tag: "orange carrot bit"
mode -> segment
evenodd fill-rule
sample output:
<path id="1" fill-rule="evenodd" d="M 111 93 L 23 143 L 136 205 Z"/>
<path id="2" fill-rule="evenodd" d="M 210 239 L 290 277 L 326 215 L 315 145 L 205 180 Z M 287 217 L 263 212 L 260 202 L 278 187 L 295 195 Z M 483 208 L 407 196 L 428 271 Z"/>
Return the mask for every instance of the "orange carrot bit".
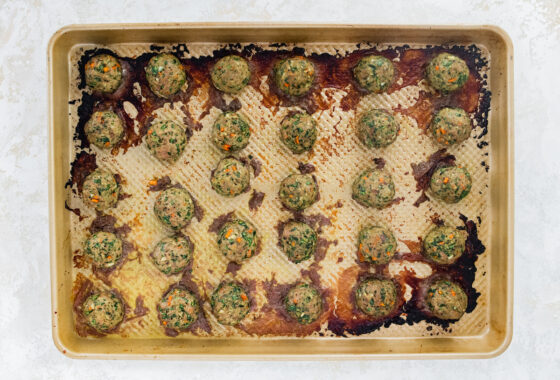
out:
<path id="1" fill-rule="evenodd" d="M 234 137 L 237 135 L 234 133 L 230 133 L 230 137 Z"/>
<path id="2" fill-rule="evenodd" d="M 104 67 L 103 70 L 103 72 L 105 72 L 109 71 L 109 68 L 108 67 Z"/>
<path id="3" fill-rule="evenodd" d="M 447 177 L 446 176 L 443 180 L 443 183 L 446 184 L 449 182 L 449 178 Z"/>
<path id="4" fill-rule="evenodd" d="M 248 298 L 243 292 L 240 296 L 243 301 L 247 301 L 248 299 Z"/>
<path id="5" fill-rule="evenodd" d="M 220 130 L 220 132 L 224 132 L 225 128 L 224 130 L 224 127 L 221 127 Z"/>
<path id="6" fill-rule="evenodd" d="M 293 246 L 297 245 L 296 244 L 295 241 L 292 241 L 291 244 Z"/>
<path id="7" fill-rule="evenodd" d="M 230 229 L 226 232 L 225 237 L 228 238 L 229 238 L 230 235 L 231 237 L 232 231 L 233 233 L 232 229 Z"/>
<path id="8" fill-rule="evenodd" d="M 167 321 L 164 321 L 162 322 L 165 327 L 167 325 Z"/>
<path id="9" fill-rule="evenodd" d="M 231 145 L 225 144 L 222 146 L 223 151 L 224 150 L 229 151 L 229 150 L 231 147 Z"/>
<path id="10" fill-rule="evenodd" d="M 448 237 L 449 239 L 453 239 L 454 237 L 453 233 L 452 235 L 451 233 Z"/>
<path id="11" fill-rule="evenodd" d="M 360 262 L 364 262 L 365 260 L 365 258 L 361 252 L 362 251 L 358 251 L 358 257 Z"/>
<path id="12" fill-rule="evenodd" d="M 370 258 L 374 261 L 377 261 L 377 258 L 374 256 L 373 256 Z"/>
<path id="13" fill-rule="evenodd" d="M 454 298 L 456 296 L 456 292 L 453 290 L 451 290 L 451 293 Z"/>
<path id="14" fill-rule="evenodd" d="M 435 68 L 436 71 L 439 71 L 440 68 L 439 65 L 436 65 Z"/>
<path id="15" fill-rule="evenodd" d="M 447 81 L 450 83 L 452 83 L 456 81 L 457 80 L 456 76 L 455 78 L 452 78 Z"/>
<path id="16" fill-rule="evenodd" d="M 239 237 L 235 240 L 239 243 L 241 243 L 242 240 L 241 237 Z"/>
<path id="17" fill-rule="evenodd" d="M 107 143 L 106 141 L 104 145 L 107 147 L 111 146 L 110 145 L 110 143 L 108 140 Z"/>
<path id="18" fill-rule="evenodd" d="M 445 243 L 442 241 L 441 241 L 437 244 L 442 245 Z"/>
<path id="19" fill-rule="evenodd" d="M 384 183 L 384 178 L 382 177 L 379 178 L 379 183 Z"/>
<path id="20" fill-rule="evenodd" d="M 298 299 L 296 298 L 295 298 L 292 300 L 294 304 L 297 304 L 298 303 Z"/>
<path id="21" fill-rule="evenodd" d="M 379 305 L 382 307 L 383 307 L 386 305 L 382 302 L 381 301 Z"/>
<path id="22" fill-rule="evenodd" d="M 251 257 L 253 255 L 253 251 L 252 250 L 248 250 L 247 253 L 247 258 Z"/>
<path id="23" fill-rule="evenodd" d="M 110 260 L 112 259 L 112 256 L 108 256 L 107 259 Z"/>
<path id="24" fill-rule="evenodd" d="M 148 183 L 150 186 L 154 186 L 157 185 L 157 180 L 155 179 L 153 179 L 148 182 Z"/>
<path id="25" fill-rule="evenodd" d="M 445 134 L 448 132 L 443 128 L 441 128 L 440 131 L 441 134 Z"/>
<path id="26" fill-rule="evenodd" d="M 359 245 L 359 249 L 361 252 L 363 248 L 363 244 L 361 242 Z"/>
<path id="27" fill-rule="evenodd" d="M 248 233 L 252 234 L 250 233 L 253 233 L 253 229 L 249 229 L 248 232 Z"/>
<path id="28" fill-rule="evenodd" d="M 289 87 L 289 85 L 286 81 L 284 84 L 285 87 Z"/>
<path id="29" fill-rule="evenodd" d="M 150 128 L 147 133 L 149 134 L 147 135 L 151 135 L 153 132 L 152 128 L 151 130 Z"/>
<path id="30" fill-rule="evenodd" d="M 440 290 L 439 289 L 438 294 L 442 295 L 440 294 L 442 294 L 444 293 Z"/>
<path id="31" fill-rule="evenodd" d="M 296 144 L 300 145 L 298 144 L 300 144 L 299 137 L 300 136 L 296 136 L 295 140 Z"/>
<path id="32" fill-rule="evenodd" d="M 386 251 L 386 255 L 389 256 L 391 255 L 391 252 L 390 251 Z"/>
<path id="33" fill-rule="evenodd" d="M 236 171 L 237 169 L 237 167 L 236 166 L 232 166 L 232 171 Z"/>

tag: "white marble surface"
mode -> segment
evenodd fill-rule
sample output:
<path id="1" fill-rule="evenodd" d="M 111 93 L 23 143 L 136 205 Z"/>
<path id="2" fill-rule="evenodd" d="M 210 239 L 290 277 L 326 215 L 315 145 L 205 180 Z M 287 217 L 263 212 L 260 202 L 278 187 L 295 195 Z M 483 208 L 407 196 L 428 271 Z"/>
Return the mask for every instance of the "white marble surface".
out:
<path id="1" fill-rule="evenodd" d="M 0 200 L 0 378 L 58 378 L 62 379 L 163 378 L 286 378 L 304 376 L 315 379 L 351 377 L 383 378 L 396 375 L 403 379 L 425 377 L 429 375 L 463 378 L 557 378 L 560 367 L 560 244 L 560 174 L 557 168 L 560 127 L 555 117 L 560 99 L 560 2 L 556 0 L 530 0 L 520 1 L 490 0 L 417 2 L 406 0 L 391 0 L 386 2 L 318 0 L 252 1 L 72 1 L 50 0 L 18 1 L 0 0 L 0 176 L 2 183 Z M 516 220 L 514 338 L 510 348 L 497 359 L 477 361 L 247 362 L 233 363 L 215 362 L 80 361 L 66 358 L 56 350 L 51 340 L 50 321 L 49 255 L 48 250 L 46 48 L 49 37 L 59 28 L 68 24 L 112 22 L 154 22 L 158 21 L 280 21 L 399 24 L 496 24 L 505 29 L 513 39 L 515 52 Z"/>

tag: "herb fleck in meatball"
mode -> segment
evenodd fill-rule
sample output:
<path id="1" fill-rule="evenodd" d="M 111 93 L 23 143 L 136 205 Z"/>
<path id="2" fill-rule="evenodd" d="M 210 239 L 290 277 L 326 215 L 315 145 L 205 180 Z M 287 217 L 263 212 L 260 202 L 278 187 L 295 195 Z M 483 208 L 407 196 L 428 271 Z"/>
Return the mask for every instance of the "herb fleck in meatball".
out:
<path id="1" fill-rule="evenodd" d="M 441 53 L 431 60 L 427 68 L 426 73 L 427 78 L 433 88 L 445 93 L 457 90 L 465 84 L 469 75 L 469 69 L 464 60 L 454 55 L 447 53 Z"/>
<path id="2" fill-rule="evenodd" d="M 361 114 L 358 120 L 357 127 L 358 136 L 364 145 L 370 148 L 377 148 L 386 147 L 394 142 L 396 139 L 400 128 L 393 116 L 387 111 L 380 109 L 372 109 Z"/>
<path id="3" fill-rule="evenodd" d="M 100 211 L 102 211 L 112 207 L 118 202 L 119 186 L 113 174 L 107 171 L 99 169 L 97 169 L 87 176 L 83 184 L 82 196 L 84 203 L 95 208 Z"/>
<path id="4" fill-rule="evenodd" d="M 352 198 L 365 207 L 373 207 L 380 209 L 389 205 L 393 200 L 395 193 L 395 188 L 392 177 L 386 170 L 374 169 L 367 169 L 360 173 L 352 185 Z"/>
<path id="5" fill-rule="evenodd" d="M 286 208 L 297 211 L 302 210 L 312 205 L 317 199 L 319 194 L 319 190 L 316 182 L 314 178 L 311 174 L 291 174 L 282 181 L 280 185 L 279 196 L 282 203 Z"/>
<path id="6" fill-rule="evenodd" d="M 379 93 L 388 89 L 393 82 L 394 78 L 394 66 L 390 60 L 382 56 L 369 55 L 360 60 L 353 70 L 354 77 L 360 86 L 370 92 Z"/>
<path id="7" fill-rule="evenodd" d="M 244 148 L 248 145 L 251 132 L 249 124 L 245 118 L 236 112 L 223 112 L 216 120 L 213 126 L 212 133 L 212 138 L 215 145 L 221 150 L 225 152 L 233 152 L 238 151 Z"/>
<path id="8" fill-rule="evenodd" d="M 185 132 L 185 128 L 172 121 L 167 120 L 154 123 L 150 127 L 145 138 L 146 144 L 150 152 L 158 159 L 165 162 L 172 163 L 176 161 L 183 153 L 187 143 L 187 137 Z"/>
<path id="9" fill-rule="evenodd" d="M 466 168 L 455 166 L 448 166 L 436 169 L 431 178 L 430 183 L 430 188 L 435 196 L 447 203 L 457 203 L 468 195 L 471 189 L 472 183 L 470 175 Z"/>
<path id="10" fill-rule="evenodd" d="M 173 275 L 181 272 L 189 265 L 193 258 L 193 245 L 191 241 L 180 235 L 176 235 L 171 237 L 166 237 L 159 241 L 150 256 L 155 266 L 163 273 L 167 275 Z"/>
<path id="11" fill-rule="evenodd" d="M 243 220 L 233 220 L 224 224 L 224 225 L 219 232 L 217 242 L 221 253 L 230 261 L 240 264 L 245 260 L 253 256 L 256 252 L 258 241 L 257 231 L 255 227 L 249 223 Z"/>
<path id="12" fill-rule="evenodd" d="M 423 242 L 424 250 L 424 255 L 438 264 L 445 265 L 453 264 L 463 253 L 465 249 L 466 235 L 464 231 L 457 230 L 456 228 L 447 226 L 437 226 L 432 228 L 425 237 Z"/>
<path id="13" fill-rule="evenodd" d="M 87 322 L 87 324 L 99 332 L 104 333 L 114 330 L 122 321 L 124 317 L 124 306 L 122 300 L 112 292 L 104 291 L 105 292 L 95 293 L 87 298 L 82 305 L 82 312 Z"/>
<path id="14" fill-rule="evenodd" d="M 161 323 L 166 327 L 174 330 L 181 331 L 188 329 L 198 318 L 199 310 L 200 310 L 199 303 L 196 297 L 193 293 L 181 286 L 176 286 L 168 291 L 157 304 L 157 309 Z"/>
<path id="15" fill-rule="evenodd" d="M 295 113 L 287 116 L 282 120 L 280 127 L 281 138 L 283 142 L 293 153 L 298 154 L 308 151 L 313 147 L 317 137 L 317 123 L 309 114 L 303 112 L 299 113 Z"/>
<path id="16" fill-rule="evenodd" d="M 443 279 L 434 282 L 429 286 L 426 298 L 426 305 L 435 317 L 446 320 L 456 320 L 460 319 L 467 309 L 468 301 L 467 295 L 459 284 L 455 282 Z"/>
<path id="17" fill-rule="evenodd" d="M 182 88 L 186 81 L 186 75 L 182 65 L 178 58 L 171 54 L 164 53 L 152 57 L 145 68 L 146 78 L 153 93 L 159 97 L 164 98 L 170 98 Z"/>
<path id="18" fill-rule="evenodd" d="M 380 265 L 388 263 L 393 257 L 395 253 L 397 245 L 396 240 L 393 234 L 389 229 L 383 227 L 370 225 L 361 229 L 358 238 L 358 253 L 360 258 L 368 262 Z"/>
<path id="19" fill-rule="evenodd" d="M 88 141 L 92 144 L 100 148 L 111 148 L 118 144 L 122 138 L 124 131 L 122 122 L 119 116 L 115 113 L 111 111 L 98 111 L 93 113 L 90 119 L 86 124 L 84 129 L 87 136 Z"/>
<path id="20" fill-rule="evenodd" d="M 192 218 L 194 214 L 194 203 L 188 191 L 184 189 L 172 187 L 161 192 L 156 199 L 154 206 L 154 212 L 161 223 L 173 229 L 177 230 L 186 226 Z"/>
<path id="21" fill-rule="evenodd" d="M 449 145 L 458 144 L 466 140 L 470 136 L 471 130 L 471 121 L 466 111 L 460 108 L 452 108 L 446 107 L 439 110 L 434 117 L 430 125 L 430 132 L 439 145 Z"/>
<path id="22" fill-rule="evenodd" d="M 86 83 L 92 90 L 104 93 L 112 93 L 122 84 L 122 68 L 117 58 L 107 54 L 101 54 L 93 57 L 85 64 L 85 75 Z"/>
<path id="23" fill-rule="evenodd" d="M 212 188 L 220 195 L 228 197 L 234 197 L 246 191 L 250 184 L 250 174 L 246 165 L 238 159 L 232 157 L 228 157 L 221 160 L 212 174 L 211 183 Z"/>
<path id="24" fill-rule="evenodd" d="M 358 285 L 355 291 L 355 298 L 357 307 L 364 313 L 375 318 L 382 318 L 387 316 L 394 310 L 397 305 L 398 292 L 395 284 L 392 280 L 386 279 L 379 279 L 371 277 L 362 280 Z"/>
<path id="25" fill-rule="evenodd" d="M 85 241 L 85 254 L 90 257 L 95 267 L 105 269 L 113 267 L 122 256 L 122 241 L 113 233 L 102 231 L 98 231 Z"/>
<path id="26" fill-rule="evenodd" d="M 275 65 L 274 74 L 276 85 L 284 94 L 291 96 L 301 96 L 307 93 L 313 84 L 315 79 L 315 68 L 313 63 L 309 60 L 303 57 L 295 57 L 287 59 L 281 61 Z"/>
<path id="27" fill-rule="evenodd" d="M 250 81 L 251 73 L 248 63 L 244 58 L 235 55 L 231 55 L 222 58 L 215 64 L 211 71 L 211 77 L 213 85 L 219 90 L 228 93 L 237 93 L 243 89 Z"/>
<path id="28" fill-rule="evenodd" d="M 281 238 L 282 249 L 290 261 L 297 263 L 307 260 L 314 254 L 317 242 L 317 233 L 308 224 L 296 221 L 290 221 L 284 225 Z"/>
<path id="29" fill-rule="evenodd" d="M 250 302 L 246 291 L 240 284 L 233 282 L 222 282 L 214 292 L 211 297 L 211 301 L 212 311 L 217 320 L 222 324 L 227 325 L 236 325 L 242 321 L 248 313 L 250 308 Z"/>
<path id="30" fill-rule="evenodd" d="M 323 311 L 323 300 L 319 291 L 312 285 L 305 283 L 300 283 L 290 289 L 285 298 L 285 308 L 287 313 L 300 324 L 304 325 L 312 323 L 319 318 Z"/>

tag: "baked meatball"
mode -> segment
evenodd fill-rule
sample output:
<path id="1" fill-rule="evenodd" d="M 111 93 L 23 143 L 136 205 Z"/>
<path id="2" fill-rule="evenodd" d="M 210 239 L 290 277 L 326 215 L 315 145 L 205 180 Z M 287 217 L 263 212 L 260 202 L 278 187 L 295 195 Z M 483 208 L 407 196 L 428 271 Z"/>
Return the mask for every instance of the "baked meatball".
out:
<path id="1" fill-rule="evenodd" d="M 275 65 L 274 74 L 276 85 L 284 94 L 297 97 L 301 96 L 307 93 L 313 85 L 315 78 L 315 68 L 313 63 L 309 60 L 303 57 L 298 56 L 280 61 Z"/>
<path id="2" fill-rule="evenodd" d="M 242 57 L 235 55 L 231 55 L 222 58 L 216 62 L 211 71 L 211 79 L 214 87 L 221 91 L 234 94 L 240 92 L 249 82 L 251 77 L 251 73 L 248 62 Z"/>
<path id="3" fill-rule="evenodd" d="M 182 88 L 186 81 L 186 74 L 181 63 L 177 57 L 171 54 L 165 53 L 152 57 L 145 68 L 146 78 L 151 89 L 154 94 L 159 97 L 168 99 L 178 92 Z"/>
<path id="4" fill-rule="evenodd" d="M 290 261 L 297 263 L 307 260 L 313 255 L 316 249 L 317 239 L 317 235 L 313 228 L 312 228 L 306 223 L 295 221 L 290 221 L 284 225 L 281 237 L 281 244 L 284 252 Z"/>
<path id="5" fill-rule="evenodd" d="M 87 86 L 91 88 L 92 90 L 104 93 L 112 93 L 119 88 L 122 82 L 122 68 L 118 59 L 111 55 L 105 54 L 101 54 L 92 57 L 85 65 L 85 77 Z"/>
<path id="6" fill-rule="evenodd" d="M 464 60 L 454 55 L 447 53 L 440 53 L 434 58 L 429 63 L 426 70 L 426 76 L 432 87 L 444 93 L 451 92 L 463 87 L 467 80 L 469 75 L 469 69 Z"/>
<path id="7" fill-rule="evenodd" d="M 392 280 L 386 279 L 380 279 L 369 277 L 360 281 L 356 288 L 355 295 L 356 306 L 364 313 L 374 318 L 382 318 L 387 316 L 394 310 L 397 305 L 398 292 L 395 284 Z"/>
<path id="8" fill-rule="evenodd" d="M 212 173 L 211 180 L 211 186 L 220 195 L 228 197 L 234 197 L 244 192 L 249 188 L 250 182 L 250 174 L 246 165 L 238 159 L 231 157 L 222 159 Z"/>
<path id="9" fill-rule="evenodd" d="M 282 203 L 286 208 L 296 211 L 302 210 L 312 205 L 318 199 L 319 191 L 318 186 L 314 178 L 311 174 L 291 174 L 282 181 L 280 185 L 279 196 Z"/>
<path id="10" fill-rule="evenodd" d="M 449 226 L 436 226 L 430 230 L 423 240 L 424 255 L 436 263 L 442 265 L 449 265 L 458 260 L 465 250 L 466 234 L 465 232 Z"/>
<path id="11" fill-rule="evenodd" d="M 430 189 L 436 197 L 447 203 L 457 203 L 468 195 L 471 189 L 472 183 L 470 175 L 466 168 L 458 166 L 448 166 L 446 167 L 442 167 L 435 170 L 430 180 Z"/>
<path id="12" fill-rule="evenodd" d="M 380 169 L 366 169 L 360 173 L 353 183 L 352 188 L 352 198 L 365 207 L 373 207 L 380 209 L 389 205 L 393 200 L 395 193 L 395 188 L 391 174 L 388 171 Z"/>
<path id="13" fill-rule="evenodd" d="M 171 187 L 161 192 L 157 197 L 154 204 L 154 213 L 162 224 L 176 230 L 183 228 L 190 222 L 194 214 L 194 203 L 188 191 L 181 188 Z"/>
<path id="14" fill-rule="evenodd" d="M 317 138 L 317 123 L 310 115 L 304 112 L 298 112 L 287 116 L 281 121 L 280 130 L 281 140 L 293 153 L 298 154 L 308 151 L 312 148 Z"/>
<path id="15" fill-rule="evenodd" d="M 358 119 L 357 126 L 357 133 L 359 138 L 363 144 L 370 148 L 379 148 L 386 147 L 394 142 L 396 139 L 400 128 L 394 117 L 387 111 L 380 109 L 372 109 L 361 114 Z"/>
<path id="16" fill-rule="evenodd" d="M 393 234 L 389 229 L 379 226 L 368 225 L 362 228 L 359 233 L 358 240 L 358 253 L 360 258 L 368 262 L 379 265 L 387 263 L 394 257 L 397 245 L 396 240 Z"/>
<path id="17" fill-rule="evenodd" d="M 231 262 L 234 262 L 240 264 L 245 260 L 253 256 L 256 252 L 258 242 L 257 229 L 251 224 L 243 220 L 233 220 L 224 224 L 224 225 L 219 232 L 217 241 L 220 252 Z"/>
<path id="18" fill-rule="evenodd" d="M 102 149 L 111 148 L 120 142 L 123 136 L 124 130 L 122 121 L 118 115 L 111 111 L 98 111 L 93 113 L 91 117 L 86 124 L 84 129 L 88 140 L 90 143 Z"/>
<path id="19" fill-rule="evenodd" d="M 82 305 L 82 313 L 86 320 L 87 324 L 99 332 L 104 333 L 114 330 L 123 320 L 124 316 L 124 306 L 121 298 L 112 292 L 108 291 L 105 291 L 93 294 L 86 299 Z"/>
<path id="20" fill-rule="evenodd" d="M 174 287 L 167 292 L 157 304 L 157 309 L 160 321 L 167 328 L 179 331 L 182 331 L 187 329 L 197 320 L 200 309 L 199 303 L 196 296 L 190 291 L 180 285 Z"/>
<path id="21" fill-rule="evenodd" d="M 167 275 L 172 275 L 182 272 L 192 261 L 194 248 L 192 242 L 179 234 L 171 237 L 166 237 L 159 241 L 153 251 L 151 252 L 150 257 L 157 268 L 163 273 Z"/>
<path id="22" fill-rule="evenodd" d="M 250 302 L 246 291 L 241 284 L 233 282 L 222 282 L 214 292 L 211 297 L 211 301 L 212 311 L 219 323 L 226 325 L 236 325 L 242 321 L 248 313 L 250 308 Z"/>
<path id="23" fill-rule="evenodd" d="M 103 269 L 113 268 L 122 256 L 122 241 L 113 233 L 102 231 L 98 231 L 86 240 L 85 245 L 85 253 L 92 261 L 95 267 Z"/>
<path id="24" fill-rule="evenodd" d="M 216 120 L 212 129 L 212 138 L 214 143 L 221 151 L 228 152 L 233 152 L 238 151 L 244 148 L 248 145 L 251 134 L 249 123 L 243 116 L 236 112 L 223 112 Z"/>
<path id="25" fill-rule="evenodd" d="M 174 122 L 169 120 L 164 120 L 152 124 L 148 130 L 145 139 L 148 150 L 157 158 L 161 161 L 171 163 L 177 161 L 184 151 L 187 143 L 187 137 L 185 132 L 185 128 Z"/>
<path id="26" fill-rule="evenodd" d="M 444 279 L 435 281 L 429 286 L 425 301 L 426 305 L 430 311 L 435 317 L 446 320 L 456 320 L 460 319 L 467 309 L 468 301 L 467 295 L 459 284 L 449 280 Z"/>
<path id="27" fill-rule="evenodd" d="M 289 316 L 295 320 L 300 324 L 304 325 L 312 323 L 319 318 L 323 311 L 323 300 L 321 294 L 313 285 L 306 283 L 301 283 L 292 287 L 287 294 L 284 301 L 285 305 L 285 309 Z"/>
<path id="28" fill-rule="evenodd" d="M 120 189 L 118 184 L 113 174 L 107 171 L 99 169 L 97 169 L 89 174 L 84 181 L 82 191 L 82 196 L 84 203 L 100 211 L 102 211 L 112 207 L 117 203 Z"/>
<path id="29" fill-rule="evenodd" d="M 439 110 L 434 117 L 430 125 L 430 132 L 438 144 L 447 146 L 461 143 L 469 137 L 471 132 L 471 121 L 466 111 L 460 108 L 452 108 L 446 107 Z"/>
<path id="30" fill-rule="evenodd" d="M 371 55 L 362 58 L 354 68 L 353 72 L 355 80 L 358 82 L 359 86 L 371 92 L 378 93 L 386 91 L 391 85 L 394 79 L 394 66 L 390 60 L 382 56 Z"/>

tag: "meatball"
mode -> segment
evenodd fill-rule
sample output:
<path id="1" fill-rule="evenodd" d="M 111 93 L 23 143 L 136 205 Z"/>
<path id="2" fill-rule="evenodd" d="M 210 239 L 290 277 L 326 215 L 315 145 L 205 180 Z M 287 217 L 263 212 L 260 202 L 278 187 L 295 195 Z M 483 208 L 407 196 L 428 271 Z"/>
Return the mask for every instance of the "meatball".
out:
<path id="1" fill-rule="evenodd" d="M 97 111 L 99 112 L 94 112 L 84 128 L 88 141 L 99 148 L 112 148 L 121 141 L 124 131 L 122 121 L 118 115 L 111 111 Z"/>
<path id="2" fill-rule="evenodd" d="M 308 114 L 303 112 L 299 112 L 286 116 L 282 121 L 280 127 L 281 140 L 293 153 L 298 154 L 308 151 L 312 148 L 317 138 L 317 122 Z"/>
<path id="3" fill-rule="evenodd" d="M 274 74 L 276 85 L 284 94 L 297 97 L 305 94 L 309 91 L 315 80 L 315 68 L 313 63 L 309 60 L 303 57 L 295 57 L 293 58 L 285 59 L 276 64 L 274 70 Z"/>
<path id="4" fill-rule="evenodd" d="M 165 53 L 154 56 L 150 59 L 145 69 L 146 74 L 146 78 L 151 89 L 154 94 L 159 97 L 168 99 L 178 92 L 182 88 L 186 81 L 186 75 L 182 65 L 178 58 L 171 54 Z"/>
<path id="5" fill-rule="evenodd" d="M 172 163 L 176 161 L 183 153 L 187 143 L 187 137 L 185 132 L 185 128 L 172 121 L 166 120 L 153 123 L 147 132 L 145 140 L 148 149 L 155 157 L 164 162 Z"/>
<path id="6" fill-rule="evenodd" d="M 377 169 L 366 169 L 360 173 L 353 183 L 352 188 L 352 198 L 365 207 L 373 207 L 380 209 L 389 205 L 393 200 L 395 193 L 395 188 L 391 174 L 385 170 Z"/>
<path id="7" fill-rule="evenodd" d="M 425 302 L 429 310 L 435 317 L 446 320 L 456 320 L 460 319 L 467 309 L 468 299 L 462 287 L 458 283 L 445 279 L 435 281 L 429 286 Z"/>
<path id="8" fill-rule="evenodd" d="M 430 130 L 437 143 L 441 145 L 449 145 L 458 144 L 466 140 L 470 135 L 472 127 L 470 119 L 466 111 L 460 108 L 452 108 L 446 107 L 439 110 L 434 117 L 430 125 Z"/>
<path id="9" fill-rule="evenodd" d="M 87 256 L 91 258 L 94 266 L 103 269 L 113 268 L 122 256 L 122 241 L 113 233 L 102 231 L 98 231 L 86 240 L 85 245 L 85 252 Z"/>
<path id="10" fill-rule="evenodd" d="M 250 308 L 250 302 L 246 291 L 240 284 L 233 282 L 222 282 L 214 292 L 211 297 L 211 301 L 212 311 L 217 320 L 222 324 L 227 325 L 238 325 L 248 313 Z"/>
<path id="11" fill-rule="evenodd" d="M 436 226 L 430 230 L 423 240 L 424 254 L 426 257 L 438 264 L 445 265 L 453 264 L 463 253 L 465 249 L 466 236 L 465 232 L 449 226 Z"/>
<path id="12" fill-rule="evenodd" d="M 394 142 L 396 139 L 400 128 L 394 117 L 387 111 L 380 109 L 373 109 L 367 111 L 360 115 L 357 124 L 357 134 L 362 143 L 369 148 L 377 148 L 386 147 Z"/>
<path id="13" fill-rule="evenodd" d="M 99 169 L 97 169 L 87 176 L 83 184 L 82 195 L 85 204 L 91 206 L 100 211 L 102 211 L 112 207 L 117 203 L 119 194 L 119 186 L 113 174 L 107 171 Z"/>
<path id="14" fill-rule="evenodd" d="M 212 133 L 212 138 L 215 145 L 221 150 L 225 152 L 233 152 L 238 151 L 244 148 L 248 145 L 251 132 L 248 121 L 241 115 L 235 112 L 223 112 L 216 120 L 213 126 Z"/>
<path id="15" fill-rule="evenodd" d="M 85 65 L 85 78 L 87 86 L 91 88 L 92 90 L 104 93 L 112 93 L 119 88 L 122 82 L 122 68 L 120 63 L 116 57 L 106 54 L 101 54 L 92 57 Z"/>
<path id="16" fill-rule="evenodd" d="M 471 189 L 472 183 L 470 175 L 466 168 L 458 166 L 449 166 L 436 169 L 430 180 L 430 188 L 435 196 L 447 203 L 457 203 L 468 195 Z"/>
<path id="17" fill-rule="evenodd" d="M 394 66 L 390 60 L 382 56 L 369 55 L 360 60 L 353 70 L 354 78 L 358 82 L 359 86 L 371 92 L 378 93 L 383 92 L 389 88 L 393 82 L 394 78 Z"/>
<path id="18" fill-rule="evenodd" d="M 214 65 L 211 71 L 211 79 L 215 88 L 223 92 L 235 94 L 242 90 L 249 82 L 251 77 L 251 73 L 248 62 L 242 57 L 234 55 L 230 55 L 222 58 Z"/>
<path id="19" fill-rule="evenodd" d="M 312 285 L 305 283 L 301 283 L 292 287 L 287 294 L 284 302 L 286 311 L 294 320 L 303 325 L 312 323 L 319 318 L 323 311 L 323 300 L 319 291 Z"/>
<path id="20" fill-rule="evenodd" d="M 179 331 L 186 330 L 197 320 L 200 309 L 199 303 L 196 296 L 190 291 L 180 285 L 174 287 L 167 292 L 157 304 L 157 309 L 160 321 L 167 328 Z"/>
<path id="21" fill-rule="evenodd" d="M 392 231 L 384 227 L 368 225 L 361 229 L 358 238 L 358 254 L 360 258 L 368 262 L 380 265 L 388 263 L 392 259 L 395 254 L 397 243 Z"/>
<path id="22" fill-rule="evenodd" d="M 444 93 L 455 91 L 463 86 L 467 81 L 469 74 L 469 69 L 464 60 L 454 55 L 447 53 L 440 53 L 434 58 L 429 63 L 426 70 L 426 76 L 432 87 Z"/>
<path id="23" fill-rule="evenodd" d="M 376 318 L 382 318 L 387 316 L 394 310 L 397 305 L 398 295 L 397 288 L 394 282 L 389 279 L 380 279 L 369 277 L 360 281 L 355 291 L 355 300 L 357 308 L 369 316 Z"/>
<path id="24" fill-rule="evenodd" d="M 231 157 L 222 159 L 212 173 L 211 180 L 211 186 L 220 195 L 228 197 L 234 197 L 244 192 L 249 188 L 250 182 L 250 174 L 246 165 L 238 159 Z"/>
<path id="25" fill-rule="evenodd" d="M 82 313 L 86 320 L 87 324 L 99 332 L 104 333 L 112 331 L 123 321 L 124 315 L 124 306 L 121 298 L 112 292 L 108 291 L 105 291 L 93 294 L 86 299 L 82 305 Z"/>
<path id="26" fill-rule="evenodd" d="M 317 233 L 308 224 L 296 221 L 290 221 L 284 225 L 281 237 L 281 244 L 284 252 L 290 261 L 297 263 L 307 260 L 314 254 L 317 242 Z"/>
<path id="27" fill-rule="evenodd" d="M 319 191 L 316 181 L 311 174 L 291 174 L 282 181 L 280 185 L 279 196 L 282 203 L 286 208 L 296 211 L 302 210 L 312 205 L 318 199 Z"/>
<path id="28" fill-rule="evenodd" d="M 177 230 L 186 226 L 192 218 L 194 214 L 194 203 L 188 191 L 181 188 L 171 187 L 161 192 L 156 199 L 154 206 L 154 212 L 161 223 L 173 229 Z"/>
<path id="29" fill-rule="evenodd" d="M 176 235 L 171 237 L 166 237 L 159 241 L 150 256 L 155 266 L 163 273 L 167 275 L 172 275 L 182 272 L 191 262 L 193 258 L 193 245 L 191 241 L 180 235 Z"/>
<path id="30" fill-rule="evenodd" d="M 220 252 L 231 262 L 234 262 L 240 264 L 245 260 L 253 256 L 256 252 L 258 241 L 257 231 L 255 227 L 249 223 L 243 220 L 233 220 L 224 224 L 224 225 L 219 232 L 217 241 Z"/>

